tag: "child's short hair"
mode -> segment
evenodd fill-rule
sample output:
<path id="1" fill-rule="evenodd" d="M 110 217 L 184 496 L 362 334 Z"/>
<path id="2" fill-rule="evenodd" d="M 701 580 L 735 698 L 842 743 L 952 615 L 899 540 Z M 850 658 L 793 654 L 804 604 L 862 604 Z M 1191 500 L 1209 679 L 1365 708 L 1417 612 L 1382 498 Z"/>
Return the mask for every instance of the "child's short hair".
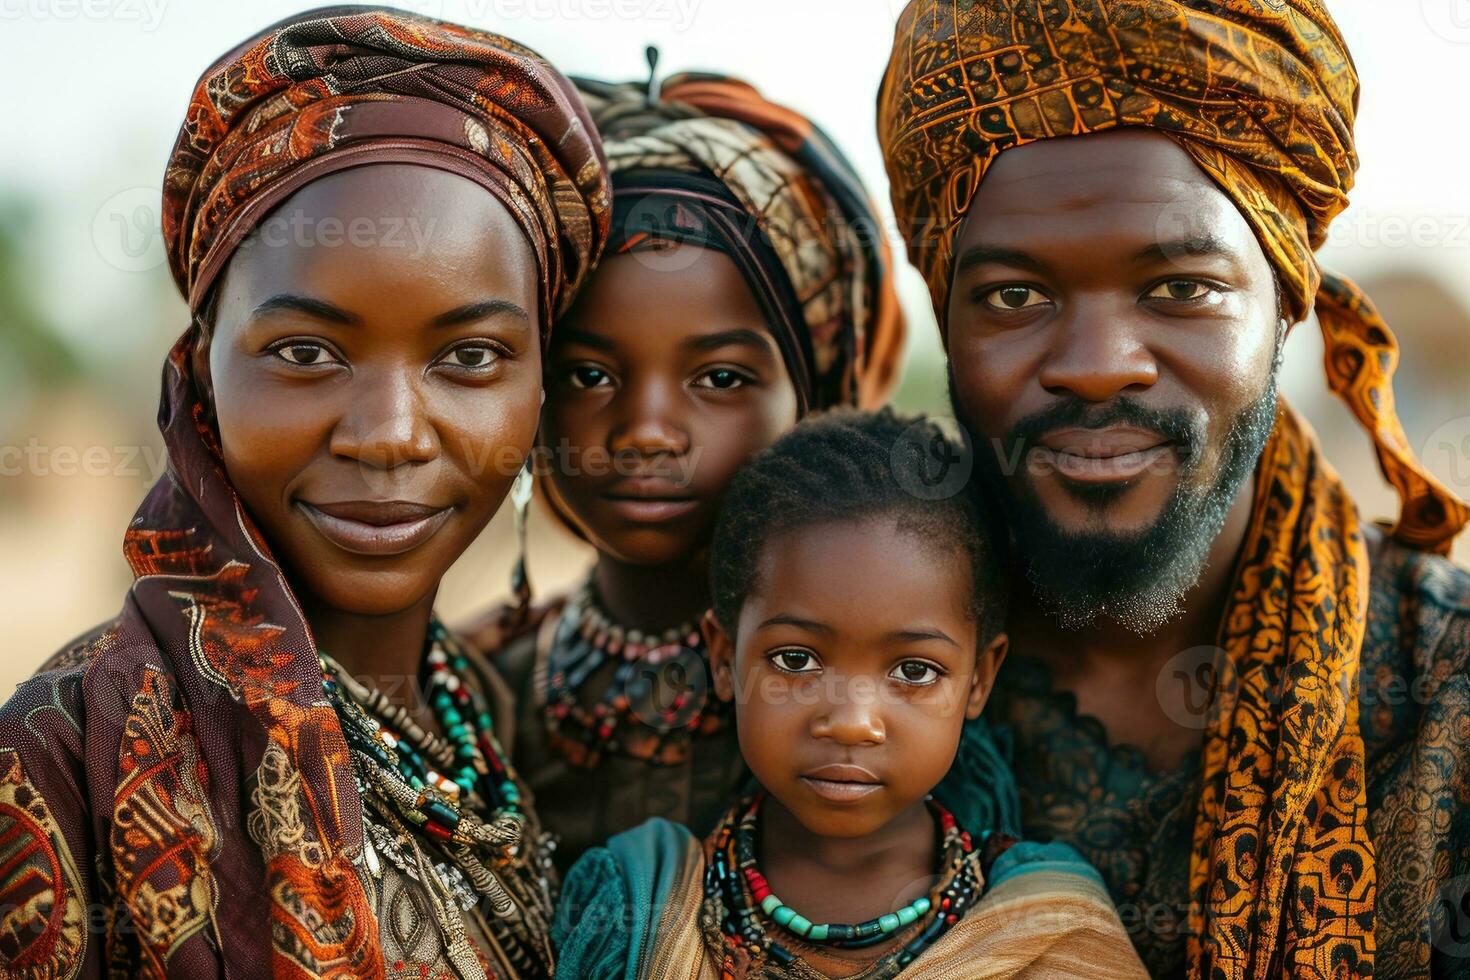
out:
<path id="1" fill-rule="evenodd" d="M 899 520 L 899 526 L 936 544 L 962 549 L 969 554 L 972 576 L 971 614 L 978 620 L 981 643 L 988 643 L 1003 627 L 1007 596 L 1006 537 L 989 494 L 982 491 L 977 480 L 931 487 L 926 481 L 940 459 L 960 460 L 966 451 L 931 420 L 903 417 L 886 408 L 875 413 L 840 409 L 807 419 L 747 463 L 734 478 L 723 499 L 713 541 L 710 562 L 713 610 L 721 625 L 733 634 L 740 610 L 754 584 L 763 546 L 780 534 L 816 525 L 854 522 L 890 514 Z"/>

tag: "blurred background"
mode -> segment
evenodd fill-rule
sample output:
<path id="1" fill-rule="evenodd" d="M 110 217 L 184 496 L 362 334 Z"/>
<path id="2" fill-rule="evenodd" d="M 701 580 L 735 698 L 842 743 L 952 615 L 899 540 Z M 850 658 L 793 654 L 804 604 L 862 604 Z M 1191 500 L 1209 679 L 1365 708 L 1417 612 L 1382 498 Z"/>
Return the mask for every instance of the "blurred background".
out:
<path id="1" fill-rule="evenodd" d="M 263 26 L 313 4 L 273 0 L 0 0 L 0 312 L 0 699 L 63 642 L 116 613 L 130 578 L 120 552 L 123 529 L 164 463 L 154 419 L 163 356 L 187 320 L 165 266 L 159 226 L 160 179 L 193 83 L 214 58 Z M 1375 299 L 1404 345 L 1397 385 L 1402 420 L 1422 459 L 1463 497 L 1470 497 L 1470 169 L 1470 130 L 1459 107 L 1470 84 L 1470 0 L 1327 0 L 1353 50 L 1364 85 L 1357 134 L 1362 165 L 1351 209 L 1339 220 L 1321 257 L 1326 266 L 1355 277 Z M 819 122 L 850 155 L 886 214 L 887 188 L 875 135 L 874 102 L 901 0 L 411 0 L 396 6 L 505 33 L 535 48 L 568 73 L 623 79 L 645 77 L 644 45 L 660 46 L 663 73 L 701 67 L 742 75 Z M 1321 340 L 1310 323 L 1289 339 L 1283 387 L 1288 398 L 1309 418 L 1368 518 L 1394 514 L 1394 497 L 1378 475 L 1367 438 L 1324 387 Z M 444 582 L 440 612 L 451 623 L 506 594 L 515 549 L 508 506 Z M 906 266 L 900 283 L 913 337 L 898 402 L 909 409 L 946 411 L 943 365 L 922 280 Z M 531 529 L 532 578 L 540 592 L 566 587 L 581 574 L 589 556 L 539 514 Z"/>

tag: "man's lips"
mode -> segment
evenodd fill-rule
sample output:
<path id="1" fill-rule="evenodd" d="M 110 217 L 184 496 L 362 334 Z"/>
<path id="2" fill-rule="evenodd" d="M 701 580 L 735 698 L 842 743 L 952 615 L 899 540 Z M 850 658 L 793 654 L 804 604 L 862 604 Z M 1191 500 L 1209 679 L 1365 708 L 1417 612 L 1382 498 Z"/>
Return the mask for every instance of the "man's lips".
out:
<path id="1" fill-rule="evenodd" d="M 844 803 L 859 800 L 880 789 L 883 784 L 881 779 L 869 769 L 859 765 L 847 763 L 826 765 L 801 773 L 800 780 L 817 795 L 831 802 Z"/>
<path id="2" fill-rule="evenodd" d="M 1078 482 L 1099 484 L 1130 481 L 1174 452 L 1172 442 L 1156 431 L 1120 426 L 1101 429 L 1071 428 L 1054 430 L 1041 437 L 1032 457 L 1038 462 L 1051 465 L 1062 477 Z"/>
<path id="3" fill-rule="evenodd" d="M 298 500 L 297 505 L 322 535 L 338 547 L 351 553 L 369 556 L 390 556 L 404 553 L 421 545 L 442 527 L 454 510 L 450 507 L 441 507 L 405 501 L 365 501 L 311 502 Z"/>

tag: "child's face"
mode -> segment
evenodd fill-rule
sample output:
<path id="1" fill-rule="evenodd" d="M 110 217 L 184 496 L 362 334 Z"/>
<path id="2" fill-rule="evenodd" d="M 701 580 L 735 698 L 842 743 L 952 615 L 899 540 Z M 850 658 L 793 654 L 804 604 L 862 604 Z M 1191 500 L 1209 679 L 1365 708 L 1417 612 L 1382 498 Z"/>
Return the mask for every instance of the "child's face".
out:
<path id="1" fill-rule="evenodd" d="M 667 250 L 614 256 L 604 260 L 575 307 L 556 328 L 549 358 L 541 443 L 550 454 L 551 489 L 586 536 L 601 551 L 628 563 L 649 565 L 686 560 L 709 542 L 720 497 L 739 466 L 796 423 L 797 394 L 757 301 L 731 258 L 714 251 L 684 244 Z"/>
<path id="2" fill-rule="evenodd" d="M 766 544 L 753 589 L 745 600 L 733 638 L 708 616 L 706 624 L 720 694 L 735 697 L 738 738 L 744 758 L 759 782 L 812 833 L 830 838 L 870 835 L 923 799 L 944 776 L 955 756 L 964 720 L 979 716 L 1006 648 L 1003 634 L 977 653 L 977 623 L 970 614 L 971 567 L 965 552 L 938 547 L 897 526 L 896 518 L 884 517 L 858 523 L 807 527 Z"/>

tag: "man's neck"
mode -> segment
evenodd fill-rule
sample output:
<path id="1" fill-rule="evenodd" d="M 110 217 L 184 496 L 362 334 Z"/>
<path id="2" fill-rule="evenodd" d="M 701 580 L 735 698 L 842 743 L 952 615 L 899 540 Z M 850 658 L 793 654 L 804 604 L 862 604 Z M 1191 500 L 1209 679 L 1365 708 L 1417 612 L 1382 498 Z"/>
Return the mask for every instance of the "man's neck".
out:
<path id="1" fill-rule="evenodd" d="M 1181 613 L 1154 633 L 1143 636 L 1112 621 L 1100 622 L 1081 630 L 1062 630 L 1027 589 L 1017 596 L 1008 623 L 1011 650 L 1044 662 L 1057 689 L 1073 693 L 1080 714 L 1093 716 L 1102 723 L 1112 744 L 1125 744 L 1140 748 L 1151 769 L 1175 769 L 1202 744 L 1203 717 L 1196 704 L 1174 704 L 1172 698 L 1190 693 L 1159 682 L 1160 676 L 1177 657 L 1188 675 L 1217 641 L 1221 619 L 1231 591 L 1236 562 L 1250 523 L 1255 481 L 1248 480 L 1235 500 L 1223 528 L 1210 549 L 1199 582 L 1183 599 Z"/>

